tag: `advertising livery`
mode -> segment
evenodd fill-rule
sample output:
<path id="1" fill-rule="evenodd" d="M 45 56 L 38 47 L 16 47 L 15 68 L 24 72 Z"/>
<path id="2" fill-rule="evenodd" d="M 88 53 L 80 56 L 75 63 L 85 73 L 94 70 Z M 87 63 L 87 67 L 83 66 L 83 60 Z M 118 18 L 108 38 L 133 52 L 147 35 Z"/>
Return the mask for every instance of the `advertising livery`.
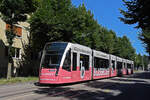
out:
<path id="1" fill-rule="evenodd" d="M 93 50 L 91 48 L 81 45 L 72 43 L 62 42 L 53 42 L 51 43 L 47 43 L 44 48 L 41 59 L 39 74 L 39 83 L 42 84 L 57 84 L 70 83 L 84 81 L 96 79 L 112 77 L 119 75 L 122 76 L 120 75 L 132 74 L 133 72 L 133 70 L 134 62 L 129 60 L 125 59 L 99 51 Z"/>

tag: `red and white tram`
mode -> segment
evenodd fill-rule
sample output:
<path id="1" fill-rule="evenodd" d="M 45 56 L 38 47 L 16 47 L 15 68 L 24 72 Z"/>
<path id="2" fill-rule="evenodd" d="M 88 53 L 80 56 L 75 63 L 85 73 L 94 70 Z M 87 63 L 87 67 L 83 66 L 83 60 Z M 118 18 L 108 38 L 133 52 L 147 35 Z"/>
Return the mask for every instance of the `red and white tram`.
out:
<path id="1" fill-rule="evenodd" d="M 112 55 L 110 55 L 110 76 L 112 77 L 117 76 L 117 67 L 116 69 L 117 62 L 116 58 L 118 58 L 116 56 Z"/>
<path id="2" fill-rule="evenodd" d="M 122 58 L 118 57 L 117 58 L 117 63 L 116 67 L 117 71 L 117 76 L 122 76 L 123 74 L 123 62 Z"/>
<path id="3" fill-rule="evenodd" d="M 123 61 L 122 65 L 123 63 L 122 67 L 123 66 L 122 70 L 122 74 L 125 75 L 127 75 L 127 66 L 126 59 L 122 59 Z"/>
<path id="4" fill-rule="evenodd" d="M 109 54 L 104 53 L 99 51 L 93 50 L 93 55 L 94 65 L 93 63 L 94 68 L 93 75 L 93 79 L 98 79 L 103 78 L 110 77 L 110 73 L 109 58 Z"/>
<path id="5" fill-rule="evenodd" d="M 111 77 L 123 74 L 122 71 L 122 62 L 123 62 L 122 58 L 116 57 L 117 56 L 107 54 L 99 51 L 93 50 L 91 48 L 81 45 L 72 43 L 62 42 L 53 42 L 51 43 L 47 43 L 44 48 L 41 60 L 39 75 L 39 83 L 42 84 L 57 84 L 70 83 L 84 81 L 95 79 L 97 79 Z"/>
<path id="6" fill-rule="evenodd" d="M 133 73 L 133 65 L 134 67 L 133 61 L 129 60 L 127 60 L 127 74 L 129 75 Z"/>

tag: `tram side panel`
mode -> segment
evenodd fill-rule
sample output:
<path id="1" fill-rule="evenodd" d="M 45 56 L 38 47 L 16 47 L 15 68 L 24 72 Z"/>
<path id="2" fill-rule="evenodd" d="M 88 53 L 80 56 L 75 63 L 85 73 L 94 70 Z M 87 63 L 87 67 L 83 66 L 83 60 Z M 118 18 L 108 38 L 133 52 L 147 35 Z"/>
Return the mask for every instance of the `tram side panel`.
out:
<path id="1" fill-rule="evenodd" d="M 117 76 L 116 63 L 116 56 L 112 55 L 110 55 L 110 77 L 114 77 Z"/>
<path id="2" fill-rule="evenodd" d="M 83 47 L 85 46 L 78 45 L 74 45 L 70 48 L 72 48 L 72 82 L 76 82 L 81 81 L 91 80 L 92 76 L 92 50 L 88 48 Z"/>
<path id="3" fill-rule="evenodd" d="M 123 68 L 122 64 L 123 66 L 122 62 L 122 58 L 118 57 L 117 58 L 117 67 L 116 65 L 117 71 L 117 76 L 122 76 L 123 74 Z"/>
<path id="4" fill-rule="evenodd" d="M 131 72 L 132 75 L 134 72 L 134 62 L 132 60 Z"/>
<path id="5" fill-rule="evenodd" d="M 93 64 L 94 62 L 93 67 L 94 65 L 93 70 L 93 79 L 97 79 L 110 77 L 110 73 L 109 62 L 109 55 L 102 52 L 97 51 L 93 50 L 93 61 L 94 59 Z"/>
<path id="6" fill-rule="evenodd" d="M 127 73 L 128 75 L 132 74 L 132 71 L 133 61 L 129 60 L 127 60 Z"/>
<path id="7" fill-rule="evenodd" d="M 110 69 L 110 75 L 111 73 L 110 77 L 114 77 L 117 76 L 117 71 L 116 67 L 112 66 Z"/>
<path id="8" fill-rule="evenodd" d="M 127 75 L 127 66 L 126 59 L 123 59 L 123 61 L 122 65 L 123 63 L 122 67 L 123 65 L 122 69 L 122 73 L 123 75 Z"/>
<path id="9" fill-rule="evenodd" d="M 80 75 L 80 71 L 79 60 L 79 56 L 80 56 L 78 52 L 74 51 L 72 53 L 72 82 L 76 82 L 81 80 Z"/>

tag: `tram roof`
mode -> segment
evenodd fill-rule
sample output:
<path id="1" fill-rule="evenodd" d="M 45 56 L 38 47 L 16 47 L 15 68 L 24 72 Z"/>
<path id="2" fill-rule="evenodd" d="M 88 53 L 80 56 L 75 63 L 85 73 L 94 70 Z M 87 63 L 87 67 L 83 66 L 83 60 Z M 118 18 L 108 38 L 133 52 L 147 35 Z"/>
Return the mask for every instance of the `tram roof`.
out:
<path id="1" fill-rule="evenodd" d="M 127 59 L 126 62 L 130 64 L 134 63 L 133 62 L 133 61 Z"/>
<path id="2" fill-rule="evenodd" d="M 94 56 L 97 57 L 104 58 L 105 59 L 109 59 L 109 54 L 104 53 L 104 52 L 93 50 Z"/>
<path id="3" fill-rule="evenodd" d="M 122 62 L 122 58 L 117 56 L 117 61 L 118 61 Z"/>
<path id="4" fill-rule="evenodd" d="M 116 60 L 116 56 L 111 54 L 110 53 L 110 57 L 112 60 Z"/>

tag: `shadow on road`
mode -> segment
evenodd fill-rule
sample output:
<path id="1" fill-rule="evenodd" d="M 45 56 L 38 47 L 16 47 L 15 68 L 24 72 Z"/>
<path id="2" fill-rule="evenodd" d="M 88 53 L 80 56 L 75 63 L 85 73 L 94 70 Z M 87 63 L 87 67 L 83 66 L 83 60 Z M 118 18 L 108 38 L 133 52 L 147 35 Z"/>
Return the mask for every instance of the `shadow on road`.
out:
<path id="1" fill-rule="evenodd" d="M 62 97 L 68 100 L 68 99 L 71 100 L 149 100 L 150 98 L 150 94 L 149 96 L 150 90 L 150 82 L 142 80 L 139 79 L 150 79 L 150 73 L 141 73 L 139 74 L 131 75 L 129 78 L 129 76 L 126 78 L 114 78 L 103 80 L 99 80 L 91 81 L 81 84 L 81 85 L 81 87 L 74 87 L 77 85 L 68 86 L 54 87 L 40 87 L 36 90 L 34 92 L 38 94 L 45 94 L 45 97 Z M 80 85 L 80 84 L 77 84 L 78 85 Z M 108 80 L 110 81 L 107 81 Z"/>
<path id="2" fill-rule="evenodd" d="M 129 78 L 133 78 L 146 79 L 150 79 L 150 71 L 146 71 L 148 72 L 136 73 L 133 75 L 127 77 Z"/>
<path id="3" fill-rule="evenodd" d="M 110 79 L 116 81 L 117 81 L 130 82 L 146 82 L 146 81 L 135 79 L 134 80 L 130 79 L 125 79 L 121 78 L 119 79 Z"/>
<path id="4" fill-rule="evenodd" d="M 83 89 L 75 89 L 75 90 L 71 88 L 66 87 L 54 88 L 50 88 L 46 87 L 48 88 L 40 88 L 37 90 L 35 90 L 35 93 L 41 94 L 45 94 L 45 97 L 63 97 L 65 99 L 74 100 L 72 99 L 79 100 L 100 100 L 106 97 L 106 96 L 110 96 L 112 95 L 101 91 L 91 91 Z M 39 98 L 39 100 L 40 100 L 44 97 L 40 97 L 42 98 Z"/>

